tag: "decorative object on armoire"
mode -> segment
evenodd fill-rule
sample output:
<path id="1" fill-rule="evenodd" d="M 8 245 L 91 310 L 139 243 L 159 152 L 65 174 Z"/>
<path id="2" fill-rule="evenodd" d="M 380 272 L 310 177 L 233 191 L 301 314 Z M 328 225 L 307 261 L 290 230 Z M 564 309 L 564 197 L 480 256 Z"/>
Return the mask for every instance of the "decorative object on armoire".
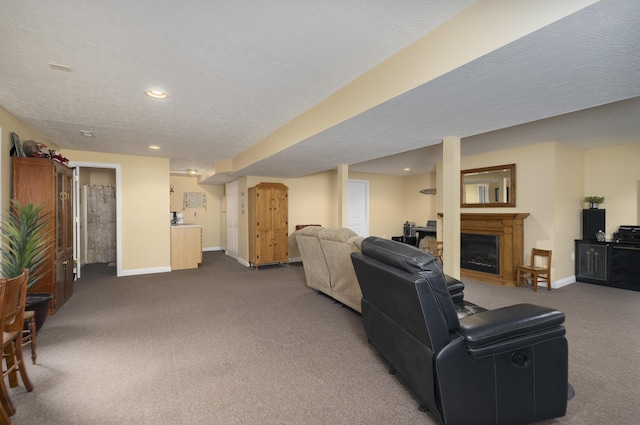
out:
<path id="1" fill-rule="evenodd" d="M 584 202 L 589 204 L 590 208 L 594 209 L 598 209 L 599 204 L 604 203 L 605 199 L 605 197 L 599 196 L 588 196 L 584 198 Z"/>
<path id="2" fill-rule="evenodd" d="M 23 151 L 26 157 L 45 158 L 50 158 L 47 148 L 47 146 L 41 143 L 37 142 L 33 140 L 28 140 L 22 144 Z"/>
<path id="3" fill-rule="evenodd" d="M 10 132 L 11 136 L 13 145 L 10 151 L 10 156 L 24 156 L 24 151 L 23 153 L 22 147 L 19 136 L 16 132 Z"/>
<path id="4" fill-rule="evenodd" d="M 604 232 L 600 229 L 596 234 L 596 240 L 599 242 L 605 242 L 606 237 Z"/>
<path id="5" fill-rule="evenodd" d="M 68 164 L 68 159 L 57 152 L 58 151 L 53 150 L 49 150 L 49 157 L 58 162 L 62 164 Z"/>
<path id="6" fill-rule="evenodd" d="M 73 294 L 74 271 L 73 242 L 74 229 L 73 222 L 73 170 L 56 160 L 52 159 L 13 157 L 13 198 L 24 204 L 29 202 L 43 206 L 42 214 L 50 214 L 51 218 L 46 229 L 56 236 L 47 244 L 46 257 L 43 266 L 43 277 L 28 291 L 50 293 L 52 297 L 49 308 L 50 313 L 55 313 Z"/>
<path id="7" fill-rule="evenodd" d="M 249 257 L 249 262 L 257 268 L 261 265 L 265 264 L 284 263 L 288 264 L 288 188 L 284 184 L 263 182 L 253 187 L 248 189 Z"/>

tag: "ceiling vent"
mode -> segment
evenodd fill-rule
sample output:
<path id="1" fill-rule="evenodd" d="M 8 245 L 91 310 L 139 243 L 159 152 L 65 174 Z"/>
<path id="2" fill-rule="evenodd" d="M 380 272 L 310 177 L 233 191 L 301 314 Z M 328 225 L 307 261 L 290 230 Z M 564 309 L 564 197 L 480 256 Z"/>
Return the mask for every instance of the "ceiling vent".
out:
<path id="1" fill-rule="evenodd" d="M 424 189 L 419 191 L 421 193 L 427 195 L 435 195 L 436 193 L 436 188 L 432 188 L 428 189 Z"/>

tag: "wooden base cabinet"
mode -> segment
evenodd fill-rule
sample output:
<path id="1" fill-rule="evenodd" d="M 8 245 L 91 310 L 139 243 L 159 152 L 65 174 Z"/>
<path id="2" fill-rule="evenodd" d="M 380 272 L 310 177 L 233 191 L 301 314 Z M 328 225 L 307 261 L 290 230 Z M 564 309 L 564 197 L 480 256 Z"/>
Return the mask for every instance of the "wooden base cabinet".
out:
<path id="1" fill-rule="evenodd" d="M 50 314 L 55 313 L 73 294 L 74 271 L 73 244 L 74 237 L 73 214 L 73 169 L 51 159 L 16 157 L 12 157 L 13 173 L 13 198 L 24 204 L 31 202 L 35 205 L 44 207 L 43 214 L 49 214 L 51 221 L 49 229 L 52 235 L 51 243 L 48 249 L 43 278 L 28 292 L 43 292 L 52 294 L 53 298 L 50 304 Z"/>
<path id="2" fill-rule="evenodd" d="M 284 184 L 264 182 L 248 189 L 249 256 L 249 262 L 257 268 L 263 264 L 288 263 L 288 189 Z"/>
<path id="3" fill-rule="evenodd" d="M 171 266 L 172 270 L 177 270 L 197 268 L 198 264 L 202 263 L 202 226 L 198 225 L 171 225 Z"/>

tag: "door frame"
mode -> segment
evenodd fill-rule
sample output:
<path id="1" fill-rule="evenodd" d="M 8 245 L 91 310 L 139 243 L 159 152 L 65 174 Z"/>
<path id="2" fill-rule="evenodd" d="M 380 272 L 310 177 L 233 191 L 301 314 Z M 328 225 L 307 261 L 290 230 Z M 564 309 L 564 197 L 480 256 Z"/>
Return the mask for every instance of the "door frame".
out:
<path id="1" fill-rule="evenodd" d="M 93 168 L 114 169 L 116 180 L 116 271 L 117 278 L 123 276 L 122 271 L 122 233 L 121 229 L 122 217 L 122 211 L 121 168 L 121 164 L 115 164 L 77 161 L 70 161 L 69 166 L 74 168 L 74 191 L 77 195 L 79 192 L 80 173 L 82 168 Z M 75 225 L 74 256 L 74 266 L 76 269 L 77 278 L 80 276 L 80 258 L 79 254 L 80 242 L 80 219 L 79 215 L 80 207 L 80 201 L 79 196 L 74 196 L 74 221 Z"/>

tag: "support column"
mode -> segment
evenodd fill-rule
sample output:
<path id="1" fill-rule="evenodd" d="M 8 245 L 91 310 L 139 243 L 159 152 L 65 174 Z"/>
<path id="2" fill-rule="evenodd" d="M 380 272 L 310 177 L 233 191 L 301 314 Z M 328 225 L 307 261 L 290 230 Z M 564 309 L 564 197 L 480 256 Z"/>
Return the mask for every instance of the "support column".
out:
<path id="1" fill-rule="evenodd" d="M 460 138 L 452 137 L 447 137 L 443 139 L 443 193 L 443 268 L 445 273 L 458 279 L 460 278 L 460 174 L 461 169 L 460 148 Z"/>
<path id="2" fill-rule="evenodd" d="M 348 183 L 349 175 L 348 164 L 339 164 L 337 169 L 338 173 L 337 183 L 338 203 L 338 227 L 348 227 Z"/>

